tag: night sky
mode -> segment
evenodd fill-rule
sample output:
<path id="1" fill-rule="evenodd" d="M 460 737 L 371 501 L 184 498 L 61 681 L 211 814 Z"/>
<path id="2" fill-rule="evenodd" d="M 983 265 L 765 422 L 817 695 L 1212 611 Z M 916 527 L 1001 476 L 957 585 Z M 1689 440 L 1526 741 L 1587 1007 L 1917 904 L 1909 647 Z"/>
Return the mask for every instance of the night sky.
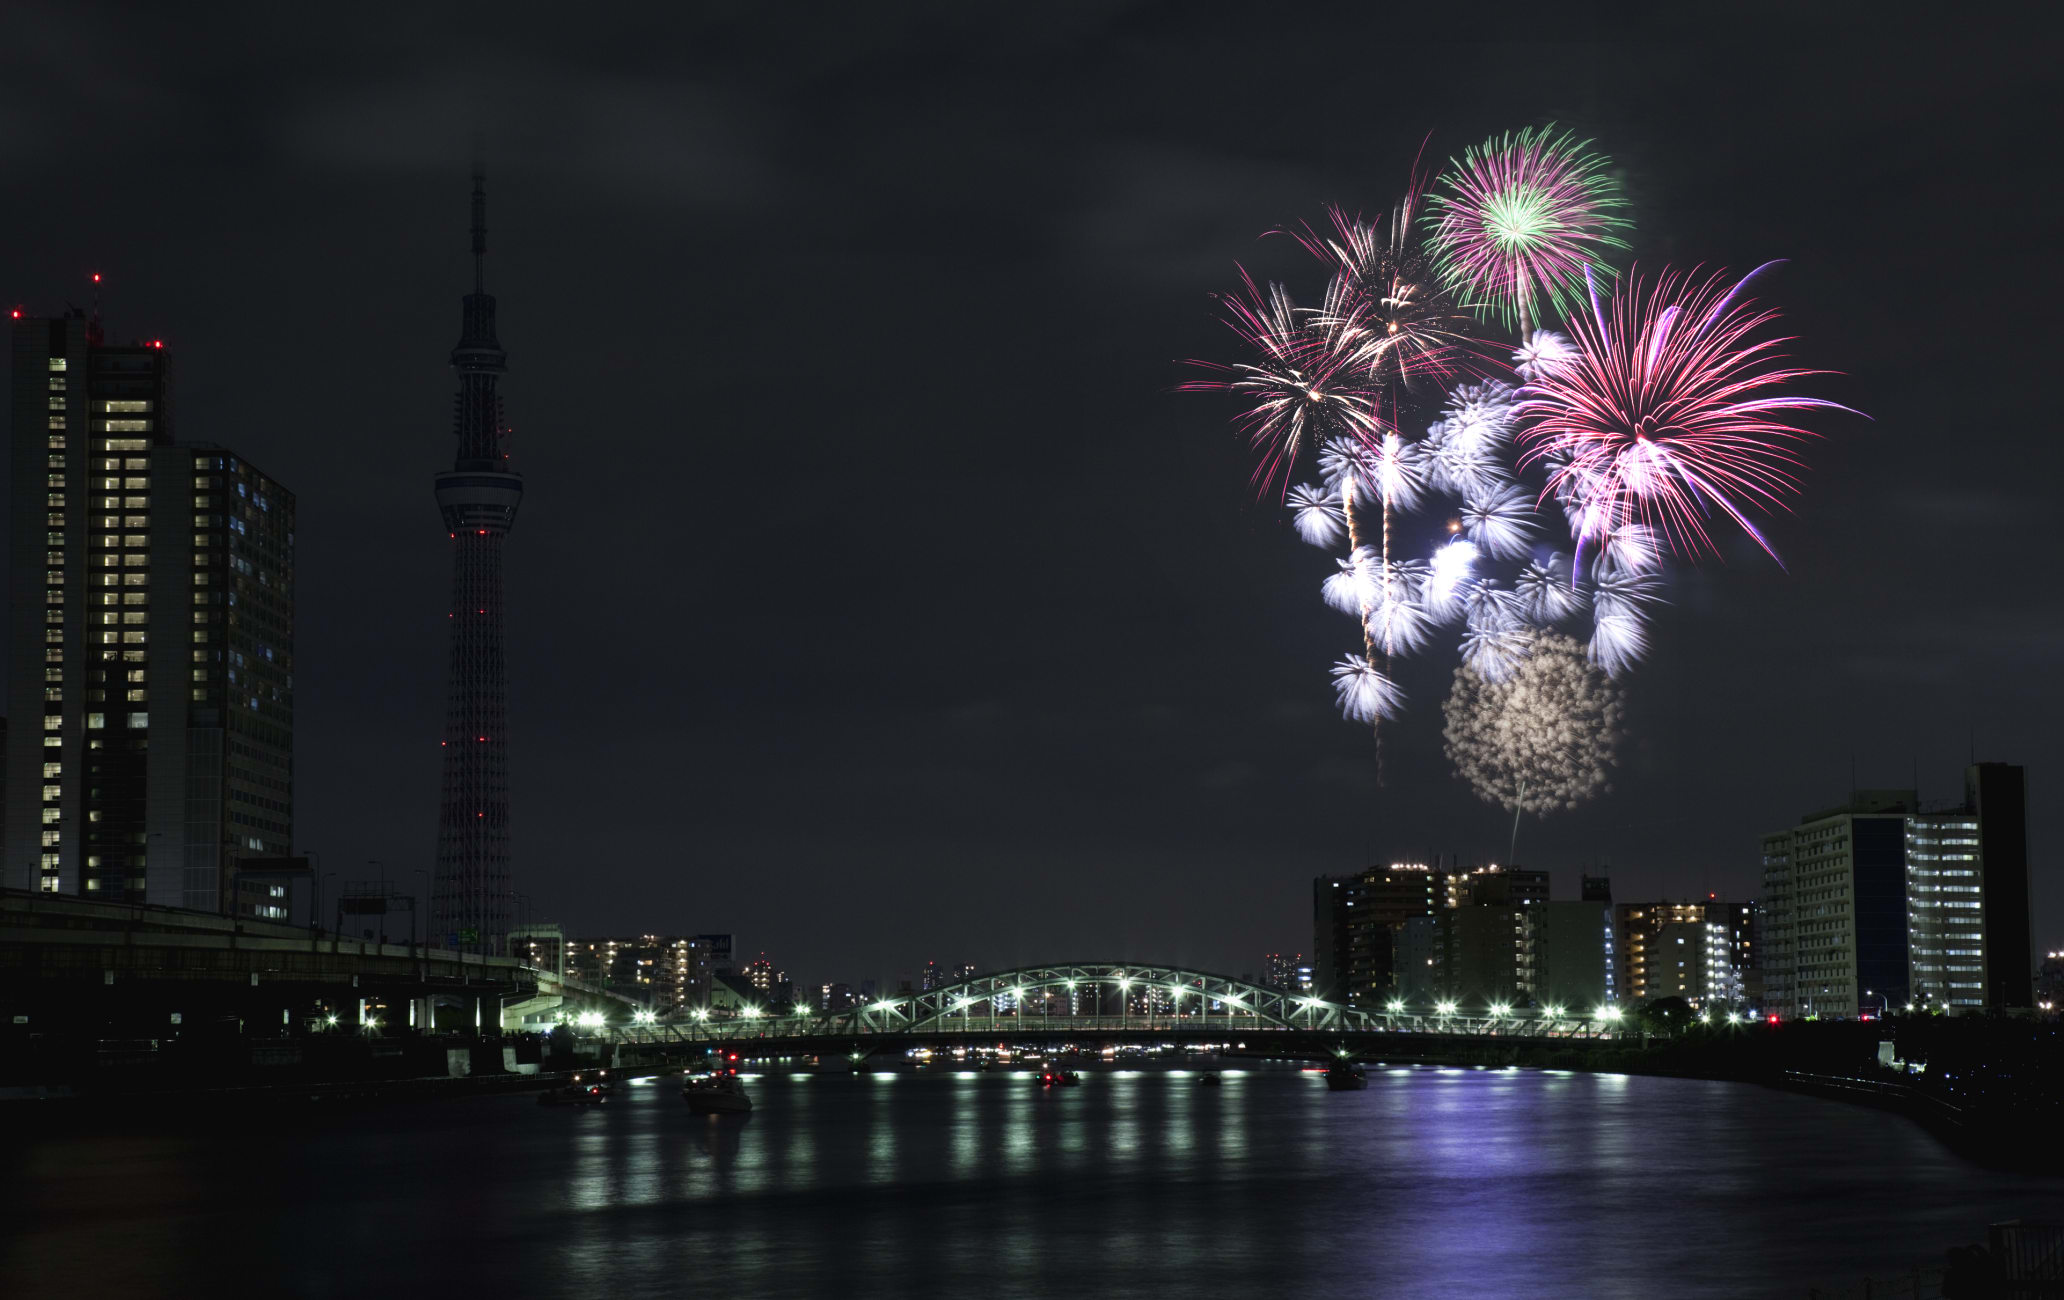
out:
<path id="1" fill-rule="evenodd" d="M 1368 734 L 1334 716 L 1326 667 L 1357 639 L 1317 595 L 1330 563 L 1253 496 L 1230 400 L 1173 393 L 1185 358 L 1235 356 L 1210 300 L 1245 265 L 1317 284 L 1270 227 L 1393 202 L 1423 136 L 1438 160 L 1494 132 L 1553 120 L 1597 141 L 1630 197 L 1641 266 L 1792 262 L 1762 282 L 1825 395 L 1876 417 L 1823 416 L 1799 510 L 1768 525 L 1788 573 L 1739 538 L 1672 581 L 1649 662 L 1632 679 L 1623 770 L 1594 805 L 1522 827 L 1518 855 L 1573 898 L 1579 867 L 1610 868 L 1619 899 L 1759 888 L 1758 835 L 1841 800 L 1852 782 L 1954 797 L 1970 754 L 2029 767 L 2039 944 L 2064 928 L 2056 873 L 2061 549 L 2052 501 L 2063 457 L 2048 393 L 2059 345 L 2053 66 L 2041 43 L 1859 22 L 1716 45 L 1688 26 L 1615 42 L 1520 46 L 1403 43 L 1379 5 L 1346 26 L 1186 5 L 949 6 L 923 16 L 720 4 L 638 21 L 562 7 L 537 24 L 474 8 L 307 26 L 295 7 L 16 11 L 0 59 L 0 294 L 37 314 L 87 302 L 97 269 L 111 337 L 163 338 L 175 361 L 177 436 L 233 446 L 299 495 L 296 839 L 330 870 L 411 881 L 433 856 L 449 560 L 430 477 L 448 464 L 472 131 L 486 132 L 491 258 L 524 506 L 509 546 L 516 870 L 534 915 L 580 933 L 728 931 L 804 979 L 896 979 L 931 958 L 991 965 L 1082 957 L 1155 958 L 1254 972 L 1265 949 L 1310 947 L 1309 879 L 1381 858 L 1503 857 L 1510 820 L 1456 782 L 1439 750 L 1443 655 L 1405 673 L 1413 708 L 1386 740 L 1387 786 L 1375 788 Z"/>

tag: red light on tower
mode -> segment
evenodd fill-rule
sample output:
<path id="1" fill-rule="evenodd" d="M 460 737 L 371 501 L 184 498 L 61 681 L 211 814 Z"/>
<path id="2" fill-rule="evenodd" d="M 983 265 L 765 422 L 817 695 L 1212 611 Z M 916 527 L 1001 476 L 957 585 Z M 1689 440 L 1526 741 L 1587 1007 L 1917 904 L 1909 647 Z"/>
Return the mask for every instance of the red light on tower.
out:
<path id="1" fill-rule="evenodd" d="M 102 282 L 102 277 L 100 273 L 96 272 L 91 274 L 91 279 L 93 283 L 98 284 Z"/>
<path id="2" fill-rule="evenodd" d="M 18 308 L 12 310 L 11 314 L 13 319 L 20 319 L 22 315 L 22 311 Z"/>

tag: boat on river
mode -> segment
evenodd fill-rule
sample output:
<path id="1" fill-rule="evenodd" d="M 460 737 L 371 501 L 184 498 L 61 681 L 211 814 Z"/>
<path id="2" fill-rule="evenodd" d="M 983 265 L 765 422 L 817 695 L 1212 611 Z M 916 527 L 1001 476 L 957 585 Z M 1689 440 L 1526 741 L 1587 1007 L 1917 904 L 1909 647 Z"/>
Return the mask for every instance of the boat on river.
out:
<path id="1" fill-rule="evenodd" d="M 1041 1087 L 1071 1087 L 1079 1085 L 1080 1077 L 1076 1072 L 1057 1069 L 1049 1069 L 1040 1076 Z"/>
<path id="2" fill-rule="evenodd" d="M 1218 1072 L 1212 1071 L 1200 1075 L 1198 1081 L 1199 1086 L 1210 1087 L 1221 1087 L 1221 1078 Z"/>
<path id="3" fill-rule="evenodd" d="M 1329 1067 L 1324 1076 L 1328 1089 L 1336 1091 L 1366 1089 L 1368 1080 L 1365 1068 L 1360 1062 L 1340 1061 Z"/>
<path id="4" fill-rule="evenodd" d="M 614 1087 L 596 1079 L 584 1079 L 582 1075 L 576 1074 L 566 1083 L 539 1093 L 538 1102 L 542 1105 L 565 1105 L 582 1106 L 603 1104 Z"/>
<path id="5" fill-rule="evenodd" d="M 682 1094 L 693 1114 L 743 1114 L 752 1111 L 752 1103 L 741 1082 L 735 1074 L 725 1073 L 690 1080 L 683 1085 Z"/>

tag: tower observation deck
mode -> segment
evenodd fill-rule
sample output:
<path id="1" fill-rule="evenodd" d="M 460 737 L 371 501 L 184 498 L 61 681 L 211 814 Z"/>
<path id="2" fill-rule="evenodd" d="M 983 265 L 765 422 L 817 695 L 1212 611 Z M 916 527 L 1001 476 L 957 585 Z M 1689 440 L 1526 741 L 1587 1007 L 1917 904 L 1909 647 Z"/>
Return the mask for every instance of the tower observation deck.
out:
<path id="1" fill-rule="evenodd" d="M 522 498 L 522 478 L 510 469 L 498 382 L 507 365 L 495 328 L 495 300 L 484 288 L 486 240 L 484 176 L 475 170 L 472 197 L 473 292 L 463 299 L 463 333 L 450 358 L 460 385 L 454 401 L 455 467 L 435 477 L 435 495 L 453 549 L 447 697 L 442 739 L 442 778 L 430 941 L 447 947 L 495 955 L 503 954 L 513 911 L 510 853 L 507 674 L 504 642 L 503 549 Z"/>

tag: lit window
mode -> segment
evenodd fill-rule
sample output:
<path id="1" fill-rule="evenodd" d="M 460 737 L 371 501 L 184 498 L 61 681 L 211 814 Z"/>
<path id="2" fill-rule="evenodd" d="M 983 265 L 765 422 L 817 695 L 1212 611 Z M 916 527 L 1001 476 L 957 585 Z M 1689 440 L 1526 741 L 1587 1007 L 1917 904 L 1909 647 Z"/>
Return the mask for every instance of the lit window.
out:
<path id="1" fill-rule="evenodd" d="M 147 711 L 128 712 L 128 726 L 133 729 L 148 728 L 149 715 Z"/>
<path id="2" fill-rule="evenodd" d="M 150 402 L 145 400 L 108 400 L 103 403 L 103 409 L 108 412 L 123 413 L 133 413 L 146 412 L 150 410 Z"/>
<path id="3" fill-rule="evenodd" d="M 48 360 L 47 367 L 49 371 L 58 372 L 66 371 L 68 363 L 66 358 L 60 357 L 55 357 Z"/>
<path id="4" fill-rule="evenodd" d="M 104 422 L 104 428 L 106 432 L 145 432 L 149 430 L 150 421 L 142 419 L 109 419 Z"/>
<path id="5" fill-rule="evenodd" d="M 47 780 L 56 779 L 62 775 L 62 764 L 55 762 L 46 762 L 43 766 L 43 777 Z"/>

